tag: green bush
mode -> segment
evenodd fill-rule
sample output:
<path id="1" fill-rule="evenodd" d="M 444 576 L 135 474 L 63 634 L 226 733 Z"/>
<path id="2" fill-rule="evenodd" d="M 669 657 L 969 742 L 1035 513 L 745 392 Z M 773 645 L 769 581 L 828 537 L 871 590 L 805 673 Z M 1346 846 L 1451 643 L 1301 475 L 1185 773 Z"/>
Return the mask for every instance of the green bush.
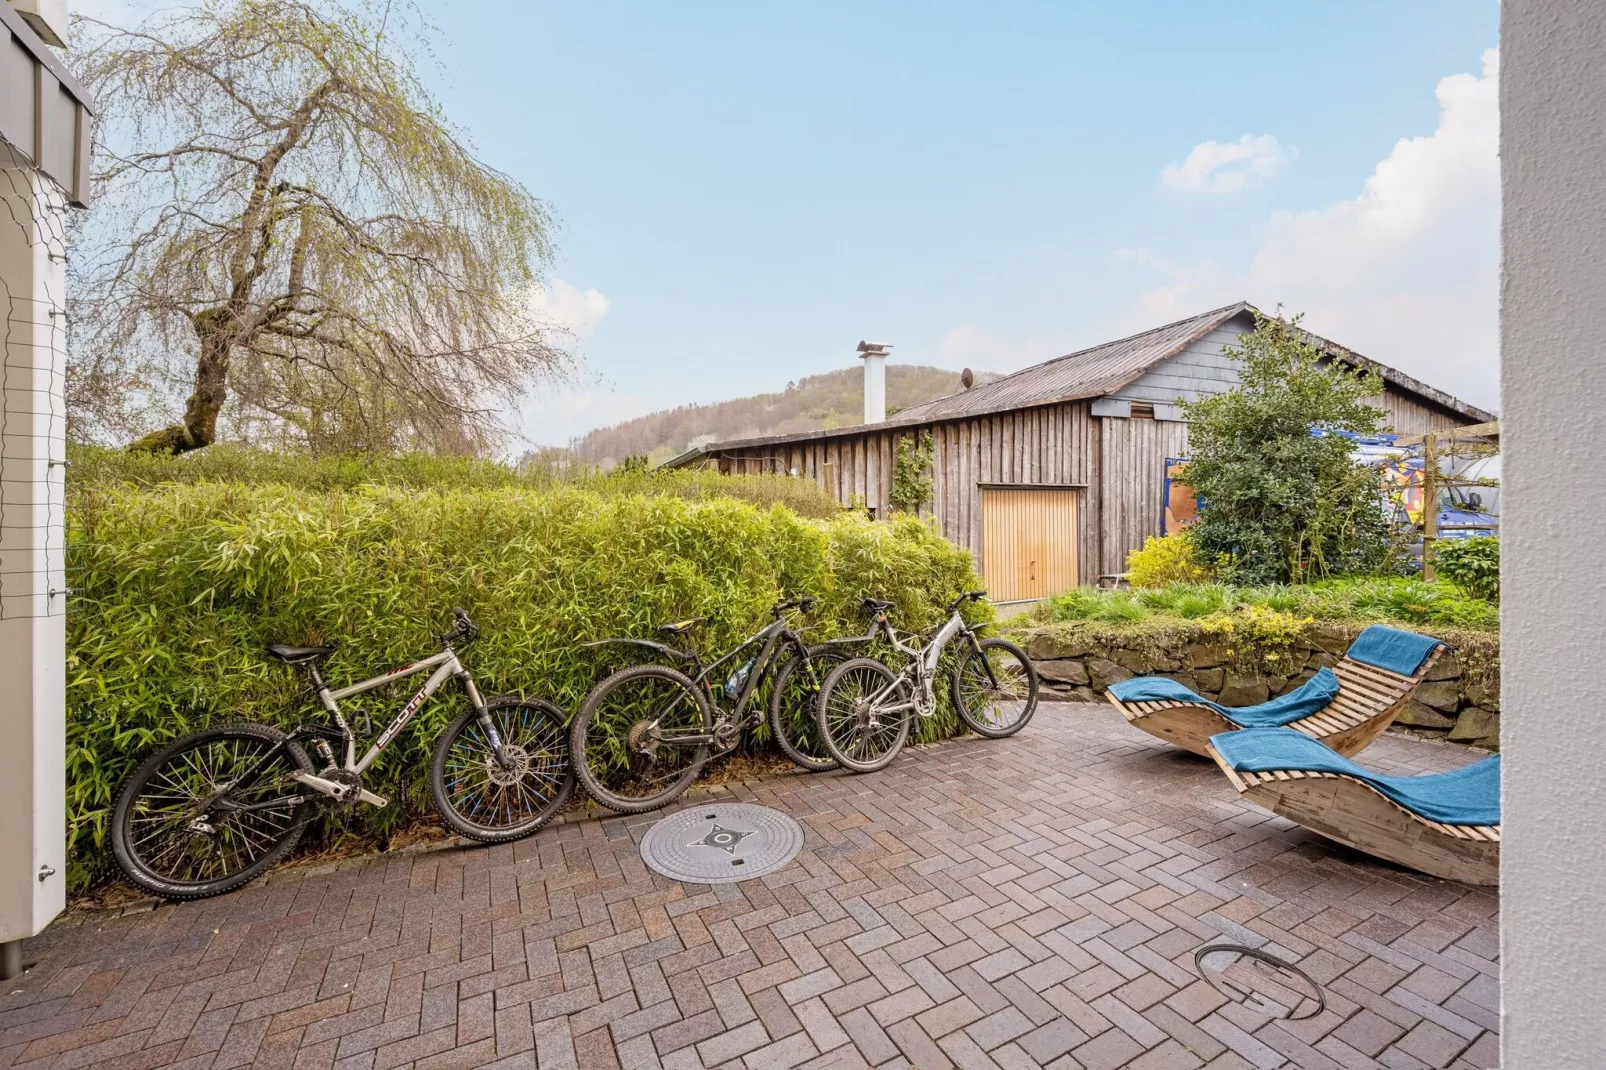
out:
<path id="1" fill-rule="evenodd" d="M 1382 622 L 1403 625 L 1434 625 L 1489 632 L 1498 630 L 1498 607 L 1489 601 L 1473 597 L 1453 583 L 1426 583 L 1408 578 L 1374 577 L 1325 581 L 1311 584 L 1238 587 L 1215 584 L 1178 584 L 1138 591 L 1111 591 L 1085 587 L 1048 599 L 1035 613 L 1038 621 L 1084 621 L 1105 624 L 1131 624 L 1151 620 L 1200 620 L 1220 615 L 1241 616 L 1254 609 L 1320 620 Z"/>
<path id="2" fill-rule="evenodd" d="M 519 692 L 552 700 L 570 712 L 619 655 L 581 649 L 584 641 L 611 636 L 649 637 L 665 621 L 707 615 L 697 639 L 706 652 L 725 648 L 763 625 L 772 602 L 784 594 L 811 593 L 822 599 L 811 638 L 864 630 L 857 602 L 866 594 L 895 599 L 899 624 L 918 629 L 936 624 L 948 598 L 979 585 L 967 555 L 912 517 L 876 523 L 852 515 L 813 521 L 781 506 L 762 508 L 726 497 L 626 492 L 634 475 L 598 485 L 533 488 L 497 477 L 466 489 L 319 485 L 338 465 L 285 474 L 286 485 L 200 480 L 146 486 L 112 474 L 120 465 L 107 460 L 87 487 L 79 470 L 70 503 L 68 557 L 76 591 L 68 621 L 68 774 L 73 884 L 79 888 L 106 870 L 105 822 L 116 788 L 145 749 L 213 721 L 238 718 L 289 727 L 320 716 L 300 674 L 264 656 L 268 642 L 334 643 L 325 675 L 337 687 L 432 653 L 454 605 L 466 607 L 483 629 L 483 638 L 463 655 L 486 694 Z M 360 815 L 365 831 L 383 834 L 427 809 L 426 764 L 435 735 L 463 706 L 448 690 L 432 702 L 375 767 L 373 789 L 393 799 L 385 810 Z M 409 692 L 405 684 L 353 700 L 384 725 Z M 946 717 L 921 724 L 926 736 L 954 726 Z M 715 486 L 707 477 L 677 482 L 680 489 Z"/>
<path id="3" fill-rule="evenodd" d="M 1438 571 L 1472 597 L 1498 602 L 1500 590 L 1500 540 L 1495 535 L 1442 541 L 1437 544 L 1433 560 Z"/>
<path id="4" fill-rule="evenodd" d="M 539 490 L 566 486 L 586 488 L 608 495 L 647 495 L 699 500 L 731 498 L 762 506 L 779 503 L 806 517 L 827 518 L 841 511 L 834 498 L 812 481 L 779 475 L 729 476 L 702 470 L 645 470 L 641 465 L 621 466 L 608 474 L 583 466 L 559 473 L 544 469 L 525 471 L 490 461 L 425 454 L 314 456 L 289 452 L 273 452 L 228 445 L 216 445 L 177 457 L 77 445 L 68 449 L 72 484 L 78 488 L 112 485 L 154 486 L 166 483 L 223 483 L 239 485 L 280 485 L 320 491 L 376 486 L 411 488 L 521 488 Z"/>

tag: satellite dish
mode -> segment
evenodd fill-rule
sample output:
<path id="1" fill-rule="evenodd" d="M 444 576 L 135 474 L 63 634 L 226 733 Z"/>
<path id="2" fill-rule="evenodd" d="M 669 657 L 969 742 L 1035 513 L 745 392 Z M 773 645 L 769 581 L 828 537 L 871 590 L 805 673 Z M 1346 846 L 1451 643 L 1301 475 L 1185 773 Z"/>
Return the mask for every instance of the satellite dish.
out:
<path id="1" fill-rule="evenodd" d="M 969 390 L 974 385 L 975 379 L 973 372 L 967 367 L 961 372 L 960 383 L 963 390 Z"/>

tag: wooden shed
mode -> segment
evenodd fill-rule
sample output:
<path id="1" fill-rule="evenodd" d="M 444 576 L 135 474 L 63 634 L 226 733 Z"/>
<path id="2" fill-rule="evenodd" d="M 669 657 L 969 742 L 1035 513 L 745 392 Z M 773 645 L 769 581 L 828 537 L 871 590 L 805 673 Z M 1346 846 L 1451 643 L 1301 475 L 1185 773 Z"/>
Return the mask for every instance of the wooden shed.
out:
<path id="1" fill-rule="evenodd" d="M 885 516 L 899 440 L 929 431 L 935 448 L 932 512 L 944 536 L 973 552 L 995 601 L 1035 599 L 1123 570 L 1127 553 L 1161 531 L 1166 459 L 1187 457 L 1188 429 L 1178 404 L 1229 389 L 1238 382 L 1236 364 L 1222 350 L 1254 327 L 1254 308 L 1242 302 L 1039 364 L 982 385 L 900 412 L 877 424 L 708 444 L 669 461 L 667 467 L 710 466 L 727 473 L 780 473 L 814 480 L 846 504 L 857 501 Z M 1495 416 L 1320 337 L 1309 338 L 1334 358 L 1379 374 L 1385 387 L 1378 399 L 1396 433 L 1409 434 L 1491 421 Z"/>

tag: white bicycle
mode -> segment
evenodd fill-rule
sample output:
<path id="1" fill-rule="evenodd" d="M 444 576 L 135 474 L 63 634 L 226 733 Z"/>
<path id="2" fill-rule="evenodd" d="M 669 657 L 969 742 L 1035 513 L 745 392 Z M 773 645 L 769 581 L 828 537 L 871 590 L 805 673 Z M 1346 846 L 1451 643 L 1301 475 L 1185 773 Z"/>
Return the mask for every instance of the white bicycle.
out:
<path id="1" fill-rule="evenodd" d="M 220 895 L 252 880 L 290 853 L 317 807 L 349 809 L 361 804 L 384 807 L 387 800 L 364 788 L 364 775 L 432 695 L 450 679 L 460 682 L 469 704 L 436 741 L 429 781 L 437 810 L 450 829 L 477 841 L 499 843 L 529 835 L 549 821 L 568 798 L 574 783 L 562 711 L 550 703 L 513 697 L 483 699 L 455 649 L 473 642 L 480 630 L 462 609 L 454 609 L 454 628 L 439 637 L 444 649 L 415 663 L 334 691 L 326 685 L 318 665 L 335 650 L 329 646 L 269 646 L 270 655 L 304 669 L 333 725 L 303 725 L 288 733 L 267 725 L 223 722 L 171 742 L 146 759 L 127 779 L 115 803 L 110 830 L 115 858 L 133 883 L 157 895 L 178 900 Z M 428 670 L 435 670 L 362 756 L 357 758 L 356 736 L 340 708 L 339 701 Z M 310 742 L 324 764 L 317 772 L 302 743 Z"/>
<path id="2" fill-rule="evenodd" d="M 938 711 L 937 685 L 943 652 L 956 638 L 964 643 L 948 672 L 950 693 L 957 713 L 970 730 L 988 738 L 1002 738 L 1016 733 L 1028 723 L 1037 705 L 1038 677 L 1028 657 L 1017 645 L 1000 638 L 980 638 L 959 612 L 964 603 L 985 597 L 985 591 L 964 593 L 948 606 L 949 618 L 929 639 L 913 633 L 900 633 L 887 622 L 887 603 L 877 603 L 889 643 L 905 662 L 897 674 L 880 661 L 857 657 L 838 666 L 822 684 L 816 712 L 820 742 L 839 764 L 856 772 L 872 772 L 888 765 L 906 741 L 913 716 L 930 717 Z"/>

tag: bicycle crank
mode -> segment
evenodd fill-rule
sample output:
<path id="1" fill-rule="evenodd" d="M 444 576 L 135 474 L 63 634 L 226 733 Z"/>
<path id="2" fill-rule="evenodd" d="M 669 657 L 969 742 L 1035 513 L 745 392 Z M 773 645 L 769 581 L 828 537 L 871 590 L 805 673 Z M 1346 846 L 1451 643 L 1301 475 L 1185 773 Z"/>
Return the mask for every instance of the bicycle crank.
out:
<path id="1" fill-rule="evenodd" d="M 333 799 L 339 805 L 351 806 L 360 801 L 379 808 L 387 805 L 388 800 L 362 788 L 360 776 L 352 770 L 329 769 L 322 776 L 300 771 L 289 774 L 289 778 Z"/>

